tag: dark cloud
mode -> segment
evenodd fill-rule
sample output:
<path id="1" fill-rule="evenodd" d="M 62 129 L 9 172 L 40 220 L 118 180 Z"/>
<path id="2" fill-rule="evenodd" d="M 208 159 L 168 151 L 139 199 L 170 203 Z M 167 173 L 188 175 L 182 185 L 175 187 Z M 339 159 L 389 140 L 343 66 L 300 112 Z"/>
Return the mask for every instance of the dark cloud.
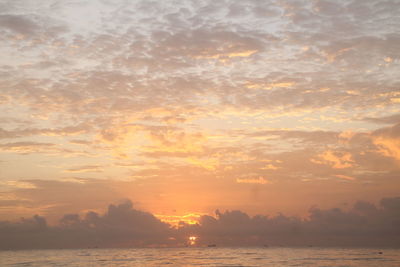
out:
<path id="1" fill-rule="evenodd" d="M 154 245 L 167 243 L 170 232 L 170 226 L 158 220 L 152 214 L 133 209 L 129 201 L 119 205 L 110 205 L 107 211 L 104 215 L 100 215 L 94 212 L 89 212 L 82 218 L 76 214 L 67 214 L 62 217 L 58 226 L 53 227 L 46 224 L 46 220 L 42 217 L 36 215 L 31 219 L 22 219 L 18 222 L 14 223 L 8 222 L 0 222 L 0 230 L 2 238 L 0 249 L 56 248 L 97 247 L 122 247 Z"/>
<path id="2" fill-rule="evenodd" d="M 400 136 L 400 123 L 395 124 L 395 125 L 383 128 L 377 130 L 372 133 L 373 136 L 384 137 L 392 138 L 394 139 L 398 139 Z"/>
<path id="3" fill-rule="evenodd" d="M 302 246 L 311 245 L 334 246 L 400 246 L 400 240 L 397 236 L 400 228 L 399 206 L 400 198 L 388 198 L 382 200 L 380 209 L 367 202 L 357 202 L 351 210 L 345 211 L 338 208 L 323 210 L 316 208 L 312 208 L 308 218 L 303 219 L 281 215 L 270 217 L 258 215 L 251 217 L 240 211 L 216 212 L 216 217 L 204 216 L 200 219 L 199 226 L 187 226 L 179 230 L 188 232 L 193 231 L 200 236 L 202 241 L 226 245 L 256 244 L 261 245 L 298 245 Z"/>
<path id="4" fill-rule="evenodd" d="M 0 15 L 0 27 L 2 27 L 17 33 L 25 35 L 31 35 L 35 33 L 39 28 L 39 26 L 37 23 L 23 15 Z"/>
<path id="5" fill-rule="evenodd" d="M 22 219 L 17 222 L 0 221 L 0 233 L 2 237 L 0 244 L 1 249 L 63 248 L 98 247 L 171 246 L 181 246 L 187 244 L 187 238 L 192 235 L 198 236 L 198 245 L 213 244 L 235 246 L 253 245 L 322 246 L 345 246 L 378 247 L 385 246 L 396 247 L 400 246 L 400 197 L 382 199 L 379 207 L 367 202 L 356 202 L 352 209 L 346 211 L 336 208 L 325 210 L 317 208 L 312 208 L 308 218 L 288 217 L 281 214 L 272 217 L 261 215 L 252 216 L 237 210 L 221 212 L 217 210 L 214 217 L 206 215 L 201 217 L 197 225 L 188 225 L 182 222 L 178 228 L 174 228 L 156 218 L 152 214 L 134 209 L 132 203 L 128 201 L 118 205 L 110 205 L 105 213 L 101 215 L 95 212 L 88 212 L 82 217 L 77 214 L 66 214 L 60 220 L 58 225 L 54 226 L 47 225 L 45 218 L 36 215 L 30 219 Z"/>
<path id="6" fill-rule="evenodd" d="M 315 1 L 314 7 L 313 7 L 316 12 L 321 13 L 328 16 L 335 15 L 342 13 L 344 11 L 342 6 L 336 1 L 318 0 L 319 1 Z"/>
<path id="7" fill-rule="evenodd" d="M 371 122 L 379 124 L 392 124 L 399 123 L 400 121 L 400 114 L 396 114 L 392 115 L 383 117 L 371 118 L 373 117 L 364 118 L 363 120 L 370 122 Z"/>

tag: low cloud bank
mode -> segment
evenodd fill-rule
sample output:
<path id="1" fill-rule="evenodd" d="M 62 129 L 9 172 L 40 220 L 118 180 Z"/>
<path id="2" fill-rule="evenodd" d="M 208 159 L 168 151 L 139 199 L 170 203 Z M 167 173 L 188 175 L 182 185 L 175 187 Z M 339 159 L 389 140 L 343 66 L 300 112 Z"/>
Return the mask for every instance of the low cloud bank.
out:
<path id="1" fill-rule="evenodd" d="M 48 226 L 45 218 L 36 215 L 29 219 L 22 219 L 17 222 L 0 221 L 0 249 L 76 248 L 99 247 L 137 247 L 160 246 L 182 246 L 187 245 L 189 236 L 197 236 L 196 245 L 204 246 L 210 244 L 215 244 L 219 246 L 252 246 L 256 245 L 309 246 L 376 246 L 400 247 L 400 197 L 381 199 L 379 207 L 367 202 L 357 202 L 349 211 L 344 211 L 338 208 L 323 210 L 316 208 L 312 208 L 308 218 L 288 217 L 282 214 L 272 217 L 261 215 L 252 217 L 241 211 L 216 211 L 215 217 L 206 215 L 201 217 L 198 224 L 192 225 L 181 223 L 177 228 L 161 221 L 150 213 L 134 209 L 130 201 L 117 205 L 110 205 L 103 215 L 93 212 L 88 212 L 82 217 L 76 214 L 70 214 L 64 215 L 56 226 Z"/>

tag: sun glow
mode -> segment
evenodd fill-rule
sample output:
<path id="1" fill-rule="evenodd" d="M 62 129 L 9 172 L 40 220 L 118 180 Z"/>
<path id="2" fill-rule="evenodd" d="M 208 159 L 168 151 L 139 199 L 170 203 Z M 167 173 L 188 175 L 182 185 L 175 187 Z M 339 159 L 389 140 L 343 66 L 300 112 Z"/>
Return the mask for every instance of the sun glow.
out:
<path id="1" fill-rule="evenodd" d="M 197 224 L 199 219 L 202 215 L 205 215 L 202 213 L 187 213 L 189 214 L 181 215 L 172 215 L 156 214 L 156 217 L 163 221 L 172 225 L 177 226 L 181 223 L 183 222 L 187 224 Z"/>
<path id="2" fill-rule="evenodd" d="M 189 239 L 189 245 L 193 246 L 194 245 L 196 244 L 197 237 L 195 236 L 190 236 Z"/>

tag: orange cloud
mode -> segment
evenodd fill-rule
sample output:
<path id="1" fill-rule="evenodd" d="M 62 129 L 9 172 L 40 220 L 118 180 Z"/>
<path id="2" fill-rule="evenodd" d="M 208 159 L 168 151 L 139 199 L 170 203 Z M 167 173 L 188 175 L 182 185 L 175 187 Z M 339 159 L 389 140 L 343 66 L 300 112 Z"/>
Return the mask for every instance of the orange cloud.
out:
<path id="1" fill-rule="evenodd" d="M 207 55 L 203 55 L 195 56 L 195 58 L 203 59 L 220 59 L 229 58 L 244 57 L 248 57 L 252 55 L 257 52 L 259 51 L 255 50 L 245 50 L 243 51 L 232 52 L 224 53 L 220 53 Z"/>
<path id="2" fill-rule="evenodd" d="M 400 161 L 400 140 L 399 138 L 395 138 L 382 136 L 375 136 L 377 137 L 373 137 L 373 142 L 378 148 L 378 152 L 384 156 L 393 158 L 398 161 Z"/>
<path id="3" fill-rule="evenodd" d="M 356 178 L 349 176 L 345 175 L 341 175 L 339 173 L 338 175 L 334 175 L 335 177 L 346 180 L 352 181 L 356 180 Z"/>
<path id="4" fill-rule="evenodd" d="M 328 150 L 319 155 L 318 156 L 320 160 L 312 159 L 310 160 L 314 163 L 321 164 L 325 164 L 329 165 L 333 168 L 338 169 L 348 168 L 353 167 L 355 162 L 354 161 L 351 154 L 347 152 L 337 152 L 329 150 Z"/>
<path id="5" fill-rule="evenodd" d="M 218 167 L 219 163 L 219 160 L 215 158 L 205 158 L 207 159 L 201 158 L 195 158 L 191 157 L 187 159 L 188 162 L 193 164 L 193 165 L 201 167 L 208 170 L 214 170 Z"/>
<path id="6" fill-rule="evenodd" d="M 265 170 L 276 170 L 280 168 L 276 166 L 271 164 L 268 164 L 260 169 Z"/>
<path id="7" fill-rule="evenodd" d="M 14 180 L 16 181 L 0 181 L 0 185 L 1 184 L 15 188 L 27 189 L 31 189 L 38 188 L 34 184 L 27 181 L 20 181 Z"/>
<path id="8" fill-rule="evenodd" d="M 180 224 L 179 223 L 183 222 L 188 224 L 192 224 L 192 225 L 197 223 L 201 216 L 206 215 L 205 213 L 187 213 L 189 214 L 179 215 L 171 215 L 159 214 L 155 214 L 155 218 L 156 217 L 162 221 L 172 225 L 174 226 L 178 226 Z"/>
<path id="9" fill-rule="evenodd" d="M 277 88 L 285 88 L 292 87 L 296 84 L 293 82 L 285 82 L 267 83 L 260 83 L 248 82 L 246 85 L 247 88 L 254 89 L 271 90 Z"/>
<path id="10" fill-rule="evenodd" d="M 268 184 L 271 182 L 266 179 L 262 177 L 258 177 L 260 178 L 237 178 L 236 181 L 238 183 L 255 184 Z"/>
<path id="11" fill-rule="evenodd" d="M 78 166 L 74 167 L 64 170 L 64 172 L 76 173 L 91 172 L 101 172 L 103 170 L 102 166 L 98 165 L 85 165 L 83 166 Z"/>

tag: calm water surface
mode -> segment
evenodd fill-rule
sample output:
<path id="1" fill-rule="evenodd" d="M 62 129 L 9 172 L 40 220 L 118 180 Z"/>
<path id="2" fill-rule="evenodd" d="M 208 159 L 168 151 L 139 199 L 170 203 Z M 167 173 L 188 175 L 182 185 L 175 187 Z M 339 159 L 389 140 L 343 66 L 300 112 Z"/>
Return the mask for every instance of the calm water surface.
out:
<path id="1" fill-rule="evenodd" d="M 0 251 L 0 266 L 38 266 L 42 267 L 51 266 L 161 266 L 167 265 L 172 266 L 276 266 L 367 266 L 400 267 L 400 249 L 349 249 L 315 248 L 163 248 L 161 249 L 88 249 L 66 250 L 38 250 L 16 251 Z"/>

